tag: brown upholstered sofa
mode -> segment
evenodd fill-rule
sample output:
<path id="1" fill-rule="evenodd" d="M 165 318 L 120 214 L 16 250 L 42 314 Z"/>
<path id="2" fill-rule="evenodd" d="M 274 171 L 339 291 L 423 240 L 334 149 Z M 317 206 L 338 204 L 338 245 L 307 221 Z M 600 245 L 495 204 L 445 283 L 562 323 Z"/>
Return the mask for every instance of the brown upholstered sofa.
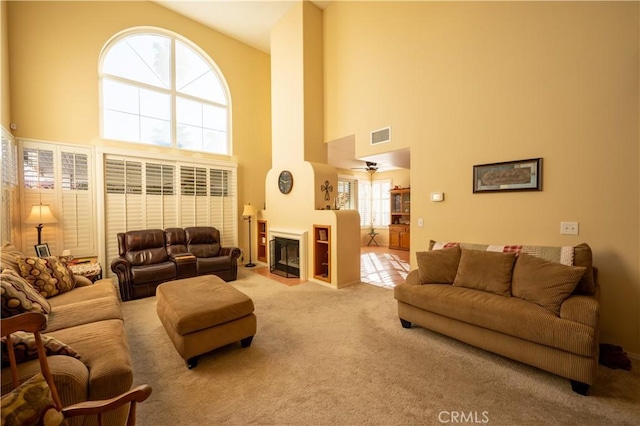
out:
<path id="1" fill-rule="evenodd" d="M 111 279 L 103 279 L 93 283 L 84 277 L 72 276 L 74 287 L 69 290 L 39 301 L 38 306 L 45 305 L 48 312 L 47 325 L 42 337 L 52 337 L 77 352 L 80 358 L 66 355 L 48 355 L 48 363 L 54 378 L 63 406 L 89 400 L 109 399 L 129 390 L 133 381 L 132 363 L 120 305 L 115 287 Z M 13 246 L 6 245 L 1 248 L 2 288 L 2 316 L 10 316 L 22 312 L 15 312 L 16 301 L 22 299 L 21 308 L 33 309 L 35 298 L 33 292 L 38 293 L 20 275 L 19 258 L 25 259 L 24 255 Z M 40 371 L 38 359 L 20 362 L 18 367 L 21 383 Z M 126 408 L 106 415 L 104 420 L 106 425 L 124 425 L 127 412 Z M 11 390 L 11 373 L 8 367 L 2 369 L 2 395 Z M 71 425 L 94 425 L 96 418 L 72 418 Z"/>
<path id="2" fill-rule="evenodd" d="M 118 241 L 119 257 L 111 261 L 111 270 L 117 275 L 122 300 L 126 301 L 155 295 L 157 285 L 167 281 L 212 273 L 229 282 L 237 279 L 237 260 L 241 253 L 239 248 L 221 246 L 219 230 L 213 227 L 188 227 L 186 228 L 172 228 L 128 231 L 117 235 Z"/>
<path id="3" fill-rule="evenodd" d="M 436 243 L 432 241 L 428 252 L 416 252 L 419 267 L 408 275 L 405 283 L 394 287 L 394 295 L 397 300 L 399 317 L 403 327 L 410 328 L 412 323 L 478 347 L 570 379 L 574 391 L 586 395 L 595 378 L 598 366 L 599 344 L 599 287 L 596 270 L 592 265 L 591 248 L 586 243 L 573 247 L 497 246 L 457 243 Z"/>

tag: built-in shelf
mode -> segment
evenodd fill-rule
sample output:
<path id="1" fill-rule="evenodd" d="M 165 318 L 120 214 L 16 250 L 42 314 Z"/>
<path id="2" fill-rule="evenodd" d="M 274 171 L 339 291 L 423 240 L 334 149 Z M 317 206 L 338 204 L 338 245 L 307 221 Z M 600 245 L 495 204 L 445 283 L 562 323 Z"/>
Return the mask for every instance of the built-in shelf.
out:
<path id="1" fill-rule="evenodd" d="M 267 260 L 268 243 L 267 236 L 267 221 L 263 220 L 257 220 L 258 228 L 258 246 L 257 244 L 258 250 L 257 257 L 258 261 L 265 262 L 266 264 Z"/>
<path id="2" fill-rule="evenodd" d="M 327 225 L 313 225 L 314 251 L 314 278 L 331 283 L 331 227 Z"/>

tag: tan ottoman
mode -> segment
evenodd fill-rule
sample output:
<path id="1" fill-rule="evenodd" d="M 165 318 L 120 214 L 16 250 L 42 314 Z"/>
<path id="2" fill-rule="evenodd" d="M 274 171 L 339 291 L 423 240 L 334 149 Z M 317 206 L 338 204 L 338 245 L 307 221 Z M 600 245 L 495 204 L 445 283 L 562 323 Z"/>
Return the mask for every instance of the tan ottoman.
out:
<path id="1" fill-rule="evenodd" d="M 237 341 L 241 342 L 242 347 L 249 347 L 256 331 L 256 319 L 253 302 L 249 297 L 215 275 L 206 275 L 163 283 L 157 287 L 156 293 L 157 303 L 157 314 L 177 351 L 187 364 L 189 369 L 197 366 L 199 356 L 215 349 Z"/>

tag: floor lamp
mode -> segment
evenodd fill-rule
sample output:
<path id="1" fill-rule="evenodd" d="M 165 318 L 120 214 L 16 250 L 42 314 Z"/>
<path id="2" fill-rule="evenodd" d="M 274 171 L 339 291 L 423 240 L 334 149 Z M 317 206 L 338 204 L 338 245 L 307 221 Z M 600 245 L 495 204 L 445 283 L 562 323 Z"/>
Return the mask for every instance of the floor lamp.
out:
<path id="1" fill-rule="evenodd" d="M 49 205 L 38 204 L 32 206 L 29 216 L 25 219 L 24 223 L 31 224 L 37 224 L 36 228 L 37 230 L 37 244 L 40 245 L 42 244 L 41 239 L 41 232 L 44 224 L 57 223 L 58 221 L 52 213 L 50 209 Z"/>
<path id="2" fill-rule="evenodd" d="M 255 267 L 256 265 L 252 263 L 252 259 L 251 255 L 252 249 L 251 236 L 252 232 L 251 223 L 251 217 L 256 214 L 254 207 L 249 204 L 244 205 L 243 214 L 243 219 L 246 220 L 248 219 L 249 227 L 249 263 L 245 264 L 245 267 Z"/>

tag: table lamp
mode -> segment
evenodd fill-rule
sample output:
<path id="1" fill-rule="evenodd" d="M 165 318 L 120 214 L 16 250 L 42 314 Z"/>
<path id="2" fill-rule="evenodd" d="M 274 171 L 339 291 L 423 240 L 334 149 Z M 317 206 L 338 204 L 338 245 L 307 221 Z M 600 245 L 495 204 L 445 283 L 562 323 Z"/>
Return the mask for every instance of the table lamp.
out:
<path id="1" fill-rule="evenodd" d="M 44 224 L 57 223 L 58 221 L 52 213 L 50 209 L 49 205 L 37 204 L 39 205 L 33 205 L 29 215 L 24 222 L 28 224 L 37 224 L 36 228 L 38 237 L 38 245 L 41 245 L 41 232 Z"/>

